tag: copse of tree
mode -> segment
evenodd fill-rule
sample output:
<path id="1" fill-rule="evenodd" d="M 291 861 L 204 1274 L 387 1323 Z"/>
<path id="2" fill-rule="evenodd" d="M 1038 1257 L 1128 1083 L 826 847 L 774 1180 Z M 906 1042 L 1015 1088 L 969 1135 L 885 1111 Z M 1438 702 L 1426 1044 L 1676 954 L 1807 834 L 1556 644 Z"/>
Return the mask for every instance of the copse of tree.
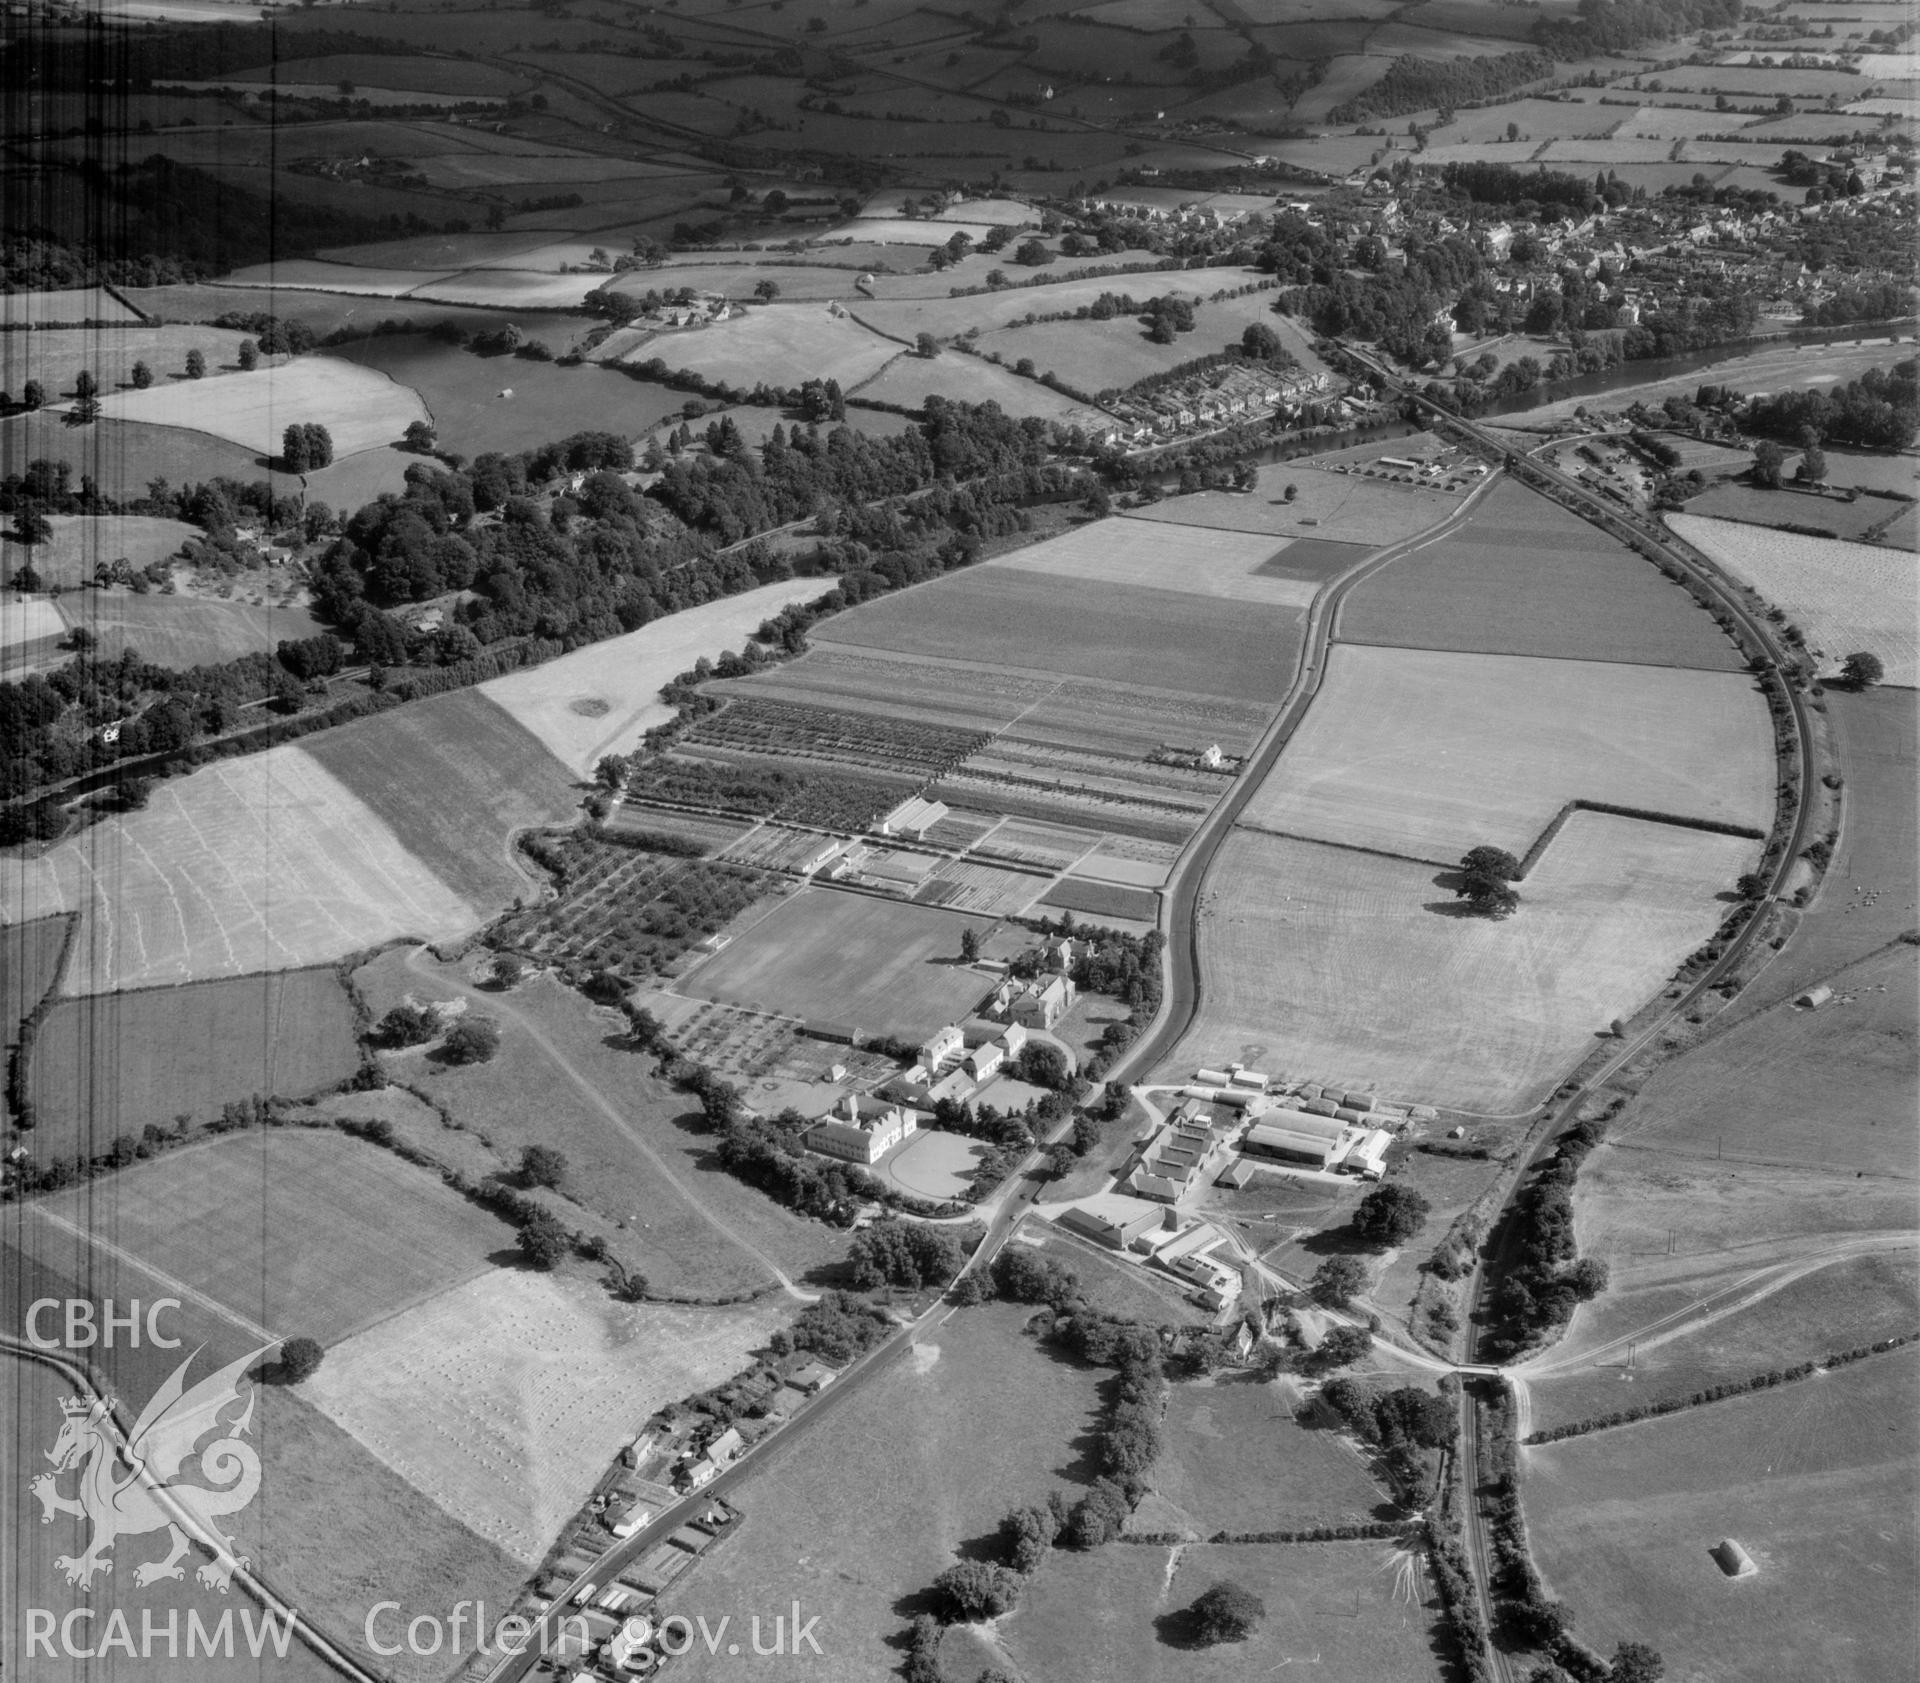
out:
<path id="1" fill-rule="evenodd" d="M 242 371 L 254 371 L 258 366 L 259 350 L 254 340 L 248 339 L 241 342 L 237 349 L 236 357 L 238 368 Z"/>
<path id="2" fill-rule="evenodd" d="M 566 1255 L 571 1247 L 571 1237 L 554 1215 L 545 1209 L 535 1209 L 520 1225 L 517 1232 L 517 1244 L 528 1264 L 539 1271 L 551 1271 Z"/>
<path id="3" fill-rule="evenodd" d="M 993 1260 L 992 1275 L 995 1292 L 1008 1301 L 1035 1304 L 1044 1303 L 1061 1309 L 1078 1297 L 1079 1277 L 1071 1268 L 1024 1245 L 1011 1245 L 1002 1249 Z"/>
<path id="4" fill-rule="evenodd" d="M 1352 1220 L 1352 1226 L 1362 1242 L 1378 1251 L 1409 1241 L 1422 1229 L 1430 1209 L 1429 1201 L 1415 1189 L 1399 1182 L 1379 1185 L 1360 1200 Z"/>
<path id="5" fill-rule="evenodd" d="M 130 372 L 130 380 L 134 389 L 142 390 L 150 388 L 154 381 L 154 374 L 149 364 L 142 360 L 135 362 Z"/>
<path id="6" fill-rule="evenodd" d="M 205 376 L 206 364 L 204 353 L 197 348 L 188 351 L 185 361 L 185 372 L 188 378 L 197 380 Z"/>
<path id="7" fill-rule="evenodd" d="M 541 1143 L 523 1148 L 520 1164 L 520 1178 L 527 1187 L 556 1188 L 565 1175 L 568 1163 L 564 1153 L 556 1148 Z"/>
<path id="8" fill-rule="evenodd" d="M 1342 1367 L 1349 1366 L 1363 1358 L 1372 1348 L 1372 1335 L 1364 1328 L 1346 1325 L 1338 1325 L 1328 1330 L 1321 1342 L 1305 1363 L 1306 1370 L 1315 1373 L 1326 1373 Z"/>
<path id="9" fill-rule="evenodd" d="M 869 1290 L 884 1283 L 915 1290 L 928 1286 L 943 1286 L 953 1279 L 965 1261 L 960 1245 L 950 1230 L 888 1218 L 874 1223 L 855 1236 L 848 1258 L 848 1277 L 856 1289 Z"/>
<path id="10" fill-rule="evenodd" d="M 500 1045 L 499 1027 L 489 1019 L 468 1014 L 462 1017 L 448 1033 L 440 1049 L 440 1057 L 446 1062 L 458 1065 L 468 1065 L 490 1061 Z"/>
<path id="11" fill-rule="evenodd" d="M 777 1330 L 768 1341 L 777 1356 L 800 1350 L 810 1351 L 833 1364 L 844 1364 L 887 1338 L 897 1328 L 885 1311 L 875 1304 L 868 1304 L 844 1292 L 830 1291 L 801 1310 L 789 1327 Z"/>
<path id="12" fill-rule="evenodd" d="M 1019 1575 L 1005 1566 L 977 1561 L 962 1561 L 940 1574 L 932 1586 L 954 1622 L 971 1622 L 998 1617 L 1013 1610 L 1017 1604 L 1023 1581 Z"/>
<path id="13" fill-rule="evenodd" d="M 334 458 L 333 443 L 327 427 L 317 423 L 290 423 L 283 432 L 282 466 L 288 473 L 305 473 L 330 466 Z"/>
<path id="14" fill-rule="evenodd" d="M 430 1009 L 403 1003 L 389 1009 L 367 1037 L 374 1045 L 390 1049 L 400 1049 L 421 1044 L 433 1038 L 438 1033 L 438 1018 Z"/>

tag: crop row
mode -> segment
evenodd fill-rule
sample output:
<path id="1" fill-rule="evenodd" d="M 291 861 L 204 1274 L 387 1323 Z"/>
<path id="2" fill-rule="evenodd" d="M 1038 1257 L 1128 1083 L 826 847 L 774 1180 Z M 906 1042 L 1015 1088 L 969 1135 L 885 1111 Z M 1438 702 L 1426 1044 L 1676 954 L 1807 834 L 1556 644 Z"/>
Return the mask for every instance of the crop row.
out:
<path id="1" fill-rule="evenodd" d="M 914 791 L 910 783 L 820 767 L 795 768 L 744 757 L 719 761 L 657 754 L 632 767 L 628 788 L 636 798 L 716 811 L 780 818 L 795 823 L 845 831 L 859 831 Z"/>
<path id="2" fill-rule="evenodd" d="M 986 733 L 866 713 L 855 713 L 770 700 L 735 700 L 720 712 L 703 719 L 686 737 L 687 743 L 753 753 L 843 761 L 934 776 L 965 758 L 986 740 Z"/>

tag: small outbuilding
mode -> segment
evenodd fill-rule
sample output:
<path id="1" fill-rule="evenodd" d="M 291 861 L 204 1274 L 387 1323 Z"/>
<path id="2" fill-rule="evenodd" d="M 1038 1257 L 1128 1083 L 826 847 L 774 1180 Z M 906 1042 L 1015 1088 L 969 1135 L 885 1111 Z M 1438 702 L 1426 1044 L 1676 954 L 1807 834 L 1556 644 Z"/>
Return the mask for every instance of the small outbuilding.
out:
<path id="1" fill-rule="evenodd" d="M 1800 994 L 1795 1002 L 1798 1006 L 1810 1009 L 1817 1009 L 1833 999 L 1833 991 L 1830 986 L 1822 984 Z"/>
<path id="2" fill-rule="evenodd" d="M 1737 1540 L 1726 1538 L 1709 1551 L 1727 1577 L 1742 1578 L 1754 1575 L 1759 1571 L 1757 1565 L 1749 1554 Z"/>

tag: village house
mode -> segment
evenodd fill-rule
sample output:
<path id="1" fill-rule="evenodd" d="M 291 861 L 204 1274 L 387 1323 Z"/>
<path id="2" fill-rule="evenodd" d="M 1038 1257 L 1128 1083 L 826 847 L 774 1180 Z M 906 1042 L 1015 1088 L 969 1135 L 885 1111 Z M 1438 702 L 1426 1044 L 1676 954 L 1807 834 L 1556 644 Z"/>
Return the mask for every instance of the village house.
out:
<path id="1" fill-rule="evenodd" d="M 1008 978 L 996 987 L 987 1006 L 988 1015 L 1032 1029 L 1051 1030 L 1072 1006 L 1077 996 L 1077 988 L 1069 975 L 1057 974 L 1031 980 Z"/>

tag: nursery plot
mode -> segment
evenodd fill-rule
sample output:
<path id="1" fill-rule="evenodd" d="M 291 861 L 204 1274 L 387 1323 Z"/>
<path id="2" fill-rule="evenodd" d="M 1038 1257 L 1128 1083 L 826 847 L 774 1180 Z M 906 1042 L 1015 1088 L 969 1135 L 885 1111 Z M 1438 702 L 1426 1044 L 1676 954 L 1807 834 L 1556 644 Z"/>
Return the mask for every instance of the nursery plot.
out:
<path id="1" fill-rule="evenodd" d="M 1284 547 L 1265 535 L 1110 518 L 1080 526 L 1058 537 L 1017 550 L 990 564 L 995 571 L 1028 572 L 1104 585 L 1119 584 L 1155 587 L 1201 596 L 1258 602 L 1299 610 L 1309 604 L 1315 589 L 1297 579 L 1266 573 L 1266 564 L 1284 554 Z"/>

